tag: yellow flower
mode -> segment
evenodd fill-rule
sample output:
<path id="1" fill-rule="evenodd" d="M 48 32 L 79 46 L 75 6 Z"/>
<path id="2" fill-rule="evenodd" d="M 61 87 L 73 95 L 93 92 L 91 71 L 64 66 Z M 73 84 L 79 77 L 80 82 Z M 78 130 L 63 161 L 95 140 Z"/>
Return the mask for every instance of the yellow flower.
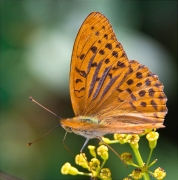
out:
<path id="1" fill-rule="evenodd" d="M 140 169 L 136 169 L 132 171 L 132 175 L 131 175 L 134 180 L 137 180 L 142 178 L 143 174 L 142 170 Z"/>
<path id="2" fill-rule="evenodd" d="M 157 132 L 152 131 L 150 132 L 146 135 L 147 140 L 148 138 L 149 143 L 149 147 L 152 149 L 154 149 L 155 148 L 157 144 L 157 140 L 159 137 L 159 133 Z"/>
<path id="3" fill-rule="evenodd" d="M 94 158 L 93 157 L 89 163 L 90 168 L 95 171 L 98 171 L 100 168 L 100 161 L 98 159 Z"/>
<path id="4" fill-rule="evenodd" d="M 131 134 L 127 135 L 126 139 L 128 143 L 133 144 L 137 144 L 139 142 L 140 138 L 137 134 L 135 134 L 129 135 Z"/>
<path id="5" fill-rule="evenodd" d="M 62 166 L 61 171 L 61 173 L 65 175 L 69 174 L 72 175 L 77 175 L 78 174 L 78 170 L 74 167 L 72 167 L 70 163 L 66 163 Z"/>
<path id="6" fill-rule="evenodd" d="M 114 134 L 114 139 L 119 141 L 120 144 L 123 144 L 127 142 L 126 139 L 127 135 L 125 134 Z"/>
<path id="7" fill-rule="evenodd" d="M 124 162 L 129 165 L 133 164 L 132 158 L 132 154 L 126 152 L 121 154 L 121 158 L 123 161 Z"/>
<path id="8" fill-rule="evenodd" d="M 85 153 L 81 153 L 81 154 L 76 155 L 75 159 L 75 163 L 78 164 L 78 165 L 84 167 L 82 168 L 87 168 L 88 169 L 89 168 L 86 156 L 85 157 Z"/>
<path id="9" fill-rule="evenodd" d="M 166 175 L 166 171 L 165 173 L 163 169 L 159 167 L 160 168 L 157 168 L 154 172 L 154 177 L 158 180 L 162 180 Z"/>
<path id="10" fill-rule="evenodd" d="M 109 156 L 108 151 L 108 147 L 104 145 L 102 145 L 97 148 L 97 153 L 103 160 L 107 160 Z"/>
<path id="11" fill-rule="evenodd" d="M 111 173 L 109 168 L 103 168 L 100 173 L 101 178 L 104 180 L 111 180 Z"/>
<path id="12" fill-rule="evenodd" d="M 126 140 L 130 145 L 133 149 L 137 150 L 139 147 L 138 141 L 140 140 L 140 137 L 136 134 L 129 135 L 131 134 L 127 135 Z"/>
<path id="13" fill-rule="evenodd" d="M 152 131 L 150 132 L 146 135 L 146 137 L 148 140 L 149 141 L 154 141 L 158 139 L 159 137 L 159 133 L 157 132 Z"/>

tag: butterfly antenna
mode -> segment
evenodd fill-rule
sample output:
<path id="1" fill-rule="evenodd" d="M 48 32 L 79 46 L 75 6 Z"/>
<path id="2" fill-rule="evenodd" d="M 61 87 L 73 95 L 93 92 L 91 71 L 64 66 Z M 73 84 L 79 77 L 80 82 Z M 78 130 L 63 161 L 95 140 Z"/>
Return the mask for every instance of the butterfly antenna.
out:
<path id="1" fill-rule="evenodd" d="M 74 155 L 67 146 L 64 141 L 65 141 L 65 139 L 67 135 L 67 130 L 63 139 L 63 145 L 72 156 L 74 156 Z"/>
<path id="2" fill-rule="evenodd" d="M 55 129 L 60 126 L 60 124 L 58 125 L 49 131 L 41 137 L 38 139 L 32 142 L 28 143 L 27 142 L 27 146 L 29 146 L 36 142 L 40 140 L 49 134 Z"/>
<path id="3" fill-rule="evenodd" d="M 97 137 L 101 142 L 105 144 L 108 148 L 114 152 L 124 164 L 127 168 L 128 167 L 125 162 L 124 162 L 119 154 L 109 145 L 103 141 L 101 137 Z"/>
<path id="4" fill-rule="evenodd" d="M 56 114 L 45 107 L 39 103 L 34 99 L 30 96 L 29 98 L 30 100 L 38 105 L 44 109 L 52 114 L 60 119 L 63 119 L 61 117 Z"/>

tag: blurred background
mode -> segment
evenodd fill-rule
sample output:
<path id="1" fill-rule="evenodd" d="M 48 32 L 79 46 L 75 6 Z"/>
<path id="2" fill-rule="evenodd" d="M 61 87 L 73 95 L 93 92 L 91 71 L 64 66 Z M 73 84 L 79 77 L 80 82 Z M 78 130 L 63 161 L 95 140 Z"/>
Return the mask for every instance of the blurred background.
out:
<path id="1" fill-rule="evenodd" d="M 69 162 L 74 166 L 78 168 L 74 161 L 74 157 L 69 153 L 63 145 L 63 140 L 65 132 L 60 126 L 44 139 L 36 143 L 29 147 L 26 144 L 40 137 L 57 125 L 59 124 L 58 119 L 48 112 L 33 103 L 29 100 L 29 96 L 31 96 L 48 108 L 62 117 L 73 117 L 74 115 L 71 104 L 69 90 L 69 74 L 70 62 L 73 44 L 78 31 L 82 23 L 89 13 L 96 11 L 103 13 L 110 21 L 113 27 L 118 39 L 122 44 L 129 58 L 137 60 L 141 63 L 149 67 L 150 70 L 159 76 L 160 81 L 164 83 L 165 88 L 165 92 L 168 98 L 167 106 L 169 110 L 164 123 L 166 128 L 158 130 L 160 137 L 158 144 L 153 154 L 152 159 L 158 158 L 158 162 L 153 166 L 152 171 L 160 166 L 168 173 L 166 179 L 174 179 L 178 177 L 177 166 L 177 87 L 177 1 L 103 1 L 97 0 L 93 1 L 85 0 L 72 1 L 68 0 L 40 1 L 17 1 L 1 1 L 0 5 L 1 17 L 0 26 L 1 24 L 0 90 L 1 103 L 0 110 L 0 170 L 17 178 L 26 180 L 53 179 L 90 179 L 85 177 L 67 176 L 61 175 L 60 169 L 65 162 Z M 105 166 L 111 169 L 113 179 L 122 179 L 132 172 L 132 168 L 126 168 L 118 158 L 110 151 L 110 158 Z M 85 140 L 85 138 L 73 134 L 68 134 L 65 143 L 74 154 L 78 154 Z M 147 142 L 144 137 L 140 143 L 140 150 L 145 161 L 147 160 L 149 149 Z M 129 146 L 116 144 L 112 146 L 118 153 L 127 152 L 132 152 Z M 89 144 L 98 145 L 98 140 L 92 140 Z M 83 151 L 88 152 L 87 148 Z M 108 137 L 112 138 L 112 134 Z"/>

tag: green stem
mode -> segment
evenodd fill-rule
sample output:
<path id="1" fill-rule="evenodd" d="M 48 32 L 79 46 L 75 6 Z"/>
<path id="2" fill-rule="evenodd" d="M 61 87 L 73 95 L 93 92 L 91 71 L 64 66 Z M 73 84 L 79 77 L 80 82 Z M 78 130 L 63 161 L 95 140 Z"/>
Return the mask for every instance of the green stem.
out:
<path id="1" fill-rule="evenodd" d="M 157 159 L 155 159 L 151 164 L 150 162 L 149 166 L 147 166 L 148 168 L 155 164 L 157 161 Z"/>
<path id="2" fill-rule="evenodd" d="M 150 180 L 150 176 L 149 176 L 148 172 L 145 172 L 144 175 L 144 179 L 146 180 Z"/>
<path id="3" fill-rule="evenodd" d="M 99 169 L 95 171 L 95 177 L 97 177 L 101 179 L 100 175 L 99 174 L 101 170 L 106 162 L 106 160 L 103 160 L 102 164 Z"/>
<path id="4" fill-rule="evenodd" d="M 102 164 L 100 168 L 101 170 L 103 167 L 106 162 L 106 160 L 103 160 Z"/>
<path id="5" fill-rule="evenodd" d="M 91 178 L 92 174 L 93 173 L 90 173 L 78 172 L 78 175 L 81 175 L 90 176 Z"/>
<path id="6" fill-rule="evenodd" d="M 150 151 L 148 159 L 146 165 L 148 166 L 149 163 L 153 152 L 153 149 L 150 149 Z"/>
<path id="7" fill-rule="evenodd" d="M 137 149 L 136 146 L 131 144 L 130 145 L 132 148 L 135 155 L 137 161 L 140 167 L 143 167 L 144 165 L 144 164 L 139 151 L 137 146 Z M 150 178 L 147 172 L 145 172 L 143 176 L 144 178 L 144 180 L 150 180 Z"/>
<path id="8" fill-rule="evenodd" d="M 139 151 L 136 147 L 135 149 L 135 146 L 131 145 L 133 144 L 130 144 L 132 148 L 138 163 L 140 167 L 143 167 L 144 164 Z"/>

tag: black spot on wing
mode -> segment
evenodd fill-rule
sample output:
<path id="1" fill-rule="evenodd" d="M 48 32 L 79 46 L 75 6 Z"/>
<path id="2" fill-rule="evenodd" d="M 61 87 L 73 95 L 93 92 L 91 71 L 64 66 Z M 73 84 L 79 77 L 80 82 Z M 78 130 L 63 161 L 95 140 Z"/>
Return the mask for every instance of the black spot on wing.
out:
<path id="1" fill-rule="evenodd" d="M 97 51 L 97 47 L 95 46 L 93 46 L 89 49 L 94 53 L 98 52 Z"/>
<path id="2" fill-rule="evenodd" d="M 119 66 L 121 68 L 126 67 L 125 64 L 119 61 L 117 62 L 117 66 Z"/>
<path id="3" fill-rule="evenodd" d="M 150 88 L 148 91 L 150 96 L 153 97 L 155 92 L 153 88 Z"/>
<path id="4" fill-rule="evenodd" d="M 97 63 L 95 62 L 91 64 L 91 67 L 97 67 Z"/>
<path id="5" fill-rule="evenodd" d="M 115 58 L 118 58 L 118 54 L 117 51 L 113 51 L 112 54 Z"/>
<path id="6" fill-rule="evenodd" d="M 136 78 L 141 79 L 142 77 L 142 73 L 141 72 L 137 72 L 136 74 Z"/>
<path id="7" fill-rule="evenodd" d="M 105 53 L 105 51 L 101 49 L 99 52 L 99 54 L 104 55 Z"/>
<path id="8" fill-rule="evenodd" d="M 142 107 L 146 107 L 147 106 L 146 102 L 142 102 L 140 104 Z"/>
<path id="9" fill-rule="evenodd" d="M 112 48 L 112 44 L 111 43 L 107 43 L 105 46 L 106 49 L 107 47 L 110 51 Z"/>
<path id="10" fill-rule="evenodd" d="M 145 84 L 146 86 L 150 86 L 151 84 L 151 80 L 150 82 L 149 78 L 145 80 Z"/>
<path id="11" fill-rule="evenodd" d="M 108 73 L 108 75 L 110 78 L 111 80 L 112 78 L 112 73 Z"/>
<path id="12" fill-rule="evenodd" d="M 157 105 L 154 100 L 151 100 L 150 103 L 153 107 L 156 111 L 157 109 Z"/>
<path id="13" fill-rule="evenodd" d="M 140 82 L 135 85 L 138 87 L 142 86 L 142 83 Z"/>
<path id="14" fill-rule="evenodd" d="M 108 34 L 104 34 L 104 38 L 107 39 L 108 39 Z"/>
<path id="15" fill-rule="evenodd" d="M 83 59 L 85 56 L 85 54 L 81 54 L 83 55 L 80 55 L 80 60 L 84 60 Z"/>
<path id="16" fill-rule="evenodd" d="M 98 36 L 99 34 L 98 30 L 96 33 L 95 31 L 95 35 Z"/>
<path id="17" fill-rule="evenodd" d="M 123 92 L 123 90 L 119 89 L 116 90 L 119 92 Z"/>
<path id="18" fill-rule="evenodd" d="M 107 60 L 106 58 L 104 62 L 107 64 L 111 61 L 107 58 Z"/>
<path id="19" fill-rule="evenodd" d="M 128 86 L 129 85 L 133 84 L 134 81 L 131 79 L 130 78 L 127 82 Z"/>
<path id="20" fill-rule="evenodd" d="M 144 97 L 146 93 L 146 91 L 144 90 L 139 91 L 138 93 L 140 97 Z"/>
<path id="21" fill-rule="evenodd" d="M 130 95 L 132 92 L 128 87 L 126 90 Z"/>
<path id="22" fill-rule="evenodd" d="M 78 82 L 84 82 L 80 79 L 76 79 L 75 81 L 76 85 Z"/>

